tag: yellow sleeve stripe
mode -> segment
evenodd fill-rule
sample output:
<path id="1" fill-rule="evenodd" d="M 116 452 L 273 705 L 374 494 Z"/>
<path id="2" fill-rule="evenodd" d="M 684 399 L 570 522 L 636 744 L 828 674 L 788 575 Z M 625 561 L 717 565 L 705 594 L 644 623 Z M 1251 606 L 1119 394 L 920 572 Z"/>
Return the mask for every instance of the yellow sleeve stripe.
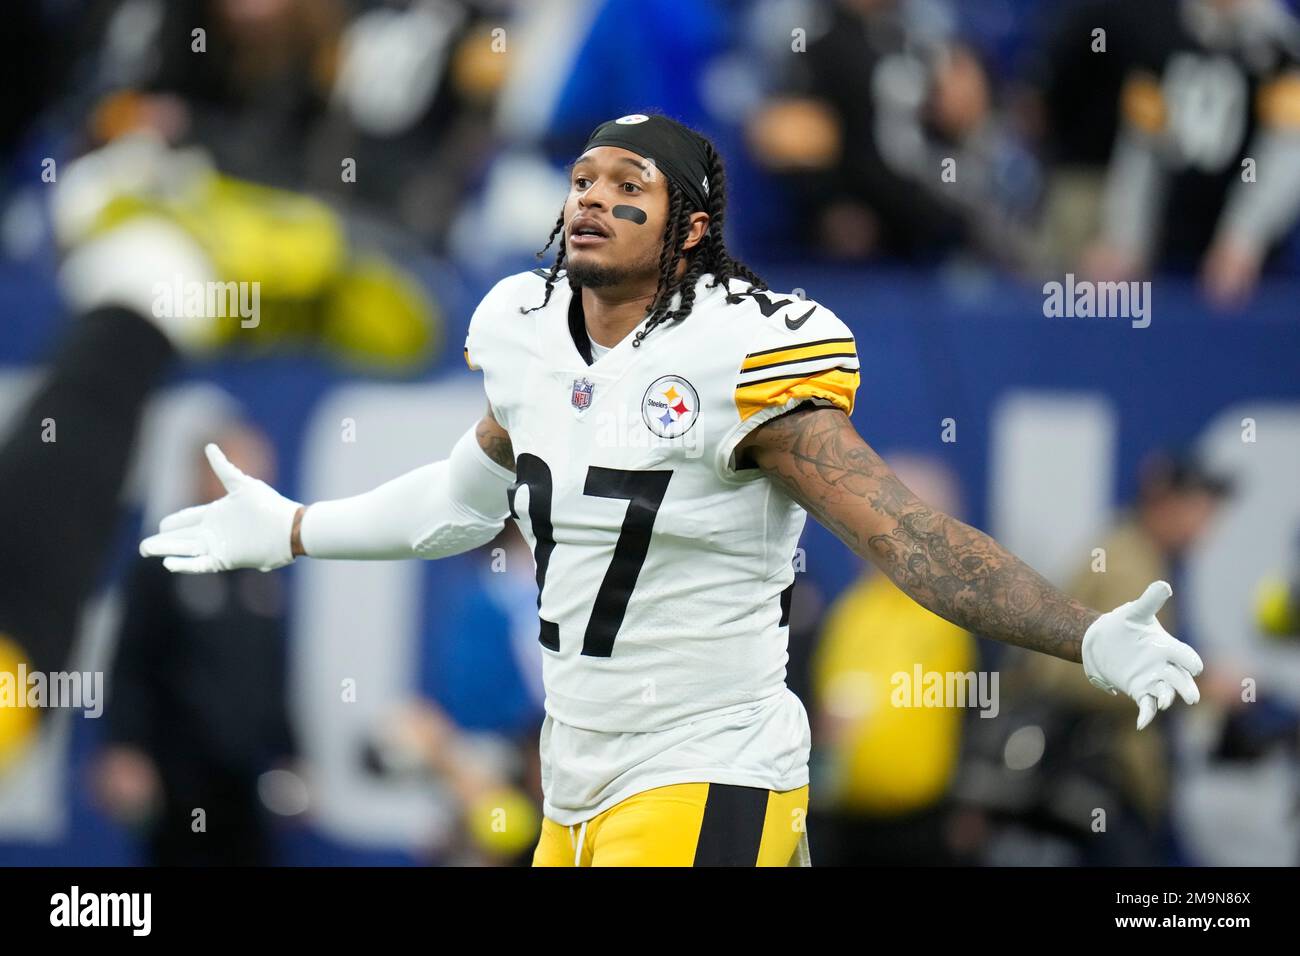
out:
<path id="1" fill-rule="evenodd" d="M 860 381 L 860 372 L 856 369 L 838 367 L 820 371 L 798 374 L 775 376 L 738 386 L 735 396 L 737 409 L 742 422 L 763 408 L 786 405 L 791 399 L 824 398 L 850 415 L 853 408 L 855 393 Z"/>
<path id="2" fill-rule="evenodd" d="M 469 352 L 467 347 L 464 348 L 464 357 L 466 364 L 471 371 L 478 371 L 479 367 L 473 364 L 472 360 L 470 358 Z"/>
<path id="3" fill-rule="evenodd" d="M 1268 127 L 1294 129 L 1300 126 L 1300 73 L 1290 72 L 1280 77 L 1260 90 L 1257 99 L 1259 114 L 1262 124 Z"/>
<path id="4" fill-rule="evenodd" d="M 829 356 L 850 355 L 854 354 L 853 338 L 847 337 L 819 340 L 798 345 L 777 347 L 748 354 L 741 365 L 741 371 L 746 372 L 761 368 L 765 368 L 801 359 Z"/>
<path id="5" fill-rule="evenodd" d="M 785 370 L 787 374 L 794 374 L 797 366 L 807 363 L 839 358 L 855 360 L 856 365 L 856 352 L 851 349 L 844 351 L 824 351 L 829 347 L 821 347 L 814 353 L 801 357 L 784 359 L 763 364 L 753 365 L 746 364 L 742 369 L 742 373 L 747 375 L 751 373 L 779 368 Z M 741 384 L 750 384 L 748 381 Z"/>

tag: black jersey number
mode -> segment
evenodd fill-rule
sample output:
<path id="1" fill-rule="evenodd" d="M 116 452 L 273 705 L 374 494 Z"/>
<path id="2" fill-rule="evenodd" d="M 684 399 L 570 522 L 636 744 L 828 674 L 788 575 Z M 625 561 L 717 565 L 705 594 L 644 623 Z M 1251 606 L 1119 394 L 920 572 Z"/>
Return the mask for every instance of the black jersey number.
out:
<path id="1" fill-rule="evenodd" d="M 624 499 L 629 502 L 612 560 L 597 593 L 584 637 L 582 655 L 598 657 L 610 657 L 630 599 L 649 548 L 654 521 L 672 476 L 672 470 L 633 471 L 589 466 L 584 487 L 584 495 Z M 536 540 L 535 557 L 539 611 L 550 558 L 555 546 L 551 513 L 553 482 L 550 468 L 542 459 L 530 453 L 521 453 L 516 460 L 516 481 L 508 491 L 511 516 L 516 518 L 515 497 L 518 486 L 529 486 L 529 519 Z M 539 642 L 552 651 L 560 650 L 558 624 L 539 617 L 540 627 Z"/>

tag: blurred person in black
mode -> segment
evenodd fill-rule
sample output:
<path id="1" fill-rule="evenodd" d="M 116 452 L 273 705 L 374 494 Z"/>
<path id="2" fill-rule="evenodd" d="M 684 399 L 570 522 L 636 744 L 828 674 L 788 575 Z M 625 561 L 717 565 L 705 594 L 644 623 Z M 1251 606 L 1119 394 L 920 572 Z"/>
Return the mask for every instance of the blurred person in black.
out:
<path id="1" fill-rule="evenodd" d="M 91 128 L 100 141 L 112 140 L 127 130 L 148 127 L 176 146 L 201 145 L 225 174 L 267 185 L 324 196 L 376 221 L 369 228 L 395 223 L 437 247 L 467 184 L 490 147 L 489 114 L 506 62 L 477 4 L 458 0 L 413 0 L 403 3 L 346 3 L 342 0 L 133 0 L 108 0 L 85 28 Z M 407 239 L 396 233 L 384 237 L 398 246 Z"/>
<path id="2" fill-rule="evenodd" d="M 80 614 L 97 581 L 119 521 L 119 500 L 144 404 L 176 354 L 174 345 L 152 322 L 127 309 L 105 305 L 80 317 L 52 360 L 48 372 L 9 427 L 0 452 L 0 523 L 8 543 L 0 552 L 0 671 L 17 675 L 20 666 L 46 674 L 66 669 L 80 624 Z M 38 711 L 0 706 L 0 774 L 17 759 L 36 735 Z"/>
<path id="3" fill-rule="evenodd" d="M 174 283 L 213 283 L 213 264 L 201 246 L 182 228 L 155 215 L 144 215 L 82 237 L 68 249 L 59 273 L 60 289 L 72 315 L 67 330 L 34 390 L 0 436 L 0 523 L 11 545 L 0 550 L 0 674 L 55 674 L 70 667 L 85 604 L 100 583 L 121 518 L 121 498 L 145 407 L 178 358 L 203 359 L 249 335 L 236 312 L 189 314 L 180 299 L 159 295 Z M 0 774 L 11 768 L 36 739 L 42 711 L 35 707 L 0 707 Z M 71 168 L 62 174 L 56 190 L 67 191 L 78 178 Z M 92 170 L 82 184 L 100 193 Z M 279 321 L 269 317 L 260 324 L 273 333 Z"/>
<path id="4" fill-rule="evenodd" d="M 1015 106 L 1022 122 L 1037 145 L 1046 170 L 1041 213 L 1043 241 L 1040 252 L 1045 269 L 1070 268 L 1099 236 L 1106 174 L 1120 120 L 1121 90 L 1144 34 L 1145 4 L 1131 0 L 1074 0 L 1046 6 L 1041 13 L 1040 39 L 1030 47 L 1027 67 Z M 1096 49 L 1104 36 L 1104 53 Z"/>
<path id="5" fill-rule="evenodd" d="M 1020 149 L 994 109 L 992 79 L 974 50 L 950 34 L 943 5 L 894 0 L 838 0 L 825 8 L 825 21 L 810 28 L 806 51 L 788 58 L 781 91 L 751 118 L 748 134 L 757 159 L 786 180 L 809 214 L 804 241 L 835 258 L 860 259 L 883 256 L 925 261 L 970 249 L 1013 266 L 1027 258 L 1027 233 L 1021 220 L 1033 201 L 1035 171 L 1027 153 Z"/>
<path id="6" fill-rule="evenodd" d="M 33 391 L 0 434 L 0 524 L 8 544 L 0 550 L 0 673 L 15 682 L 22 670 L 50 675 L 69 667 L 84 605 L 99 581 L 120 516 L 120 499 L 144 406 L 179 353 L 200 350 L 206 321 L 189 322 L 151 308 L 153 279 L 175 273 L 198 276 L 207 270 L 203 258 L 183 236 L 169 233 L 124 250 L 149 260 L 100 257 L 100 268 L 82 270 L 79 291 L 70 295 L 75 316 Z M 2 47 L 8 97 L 0 123 L 0 157 L 22 143 L 56 88 L 50 81 L 60 60 L 56 12 L 33 4 L 7 11 Z M 39 732 L 41 709 L 0 706 L 0 776 L 26 753 Z"/>
<path id="7" fill-rule="evenodd" d="M 286 710 L 286 671 L 285 582 L 281 577 L 245 570 L 207 577 L 177 578 L 154 562 L 136 561 L 125 590 L 126 607 L 109 685 L 106 747 L 97 764 L 96 782 L 101 802 L 118 821 L 143 824 L 151 861 L 158 865 L 265 865 L 273 862 L 269 816 L 258 793 L 261 774 L 293 758 L 295 747 Z M 274 455 L 265 437 L 245 424 L 225 429 L 220 441 L 249 471 L 274 479 Z M 208 469 L 197 469 L 198 502 L 214 500 L 225 493 Z M 196 830 L 195 816 L 202 809 L 204 826 Z"/>
<path id="8" fill-rule="evenodd" d="M 1101 215 L 1101 238 L 1085 253 L 1083 268 L 1093 279 L 1128 282 L 1155 269 L 1197 271 L 1207 298 L 1221 306 L 1239 305 L 1250 296 L 1263 270 L 1300 215 L 1300 24 L 1279 0 L 1145 0 L 1141 22 L 1128 22 L 1122 39 L 1126 70 L 1120 96 L 1120 129 L 1110 161 Z M 1079 29 L 1075 44 L 1091 42 Z"/>

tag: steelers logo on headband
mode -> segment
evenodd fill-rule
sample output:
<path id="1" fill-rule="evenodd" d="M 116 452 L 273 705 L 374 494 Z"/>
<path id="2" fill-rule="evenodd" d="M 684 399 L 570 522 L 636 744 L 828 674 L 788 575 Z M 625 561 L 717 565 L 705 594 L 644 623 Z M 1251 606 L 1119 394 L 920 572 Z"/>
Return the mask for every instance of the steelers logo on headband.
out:
<path id="1" fill-rule="evenodd" d="M 654 162 L 657 167 L 682 190 L 694 210 L 708 211 L 708 176 L 709 158 L 705 140 L 697 133 L 675 120 L 660 114 L 629 114 L 600 125 L 594 130 L 583 151 L 599 146 L 614 146 L 626 149 Z"/>

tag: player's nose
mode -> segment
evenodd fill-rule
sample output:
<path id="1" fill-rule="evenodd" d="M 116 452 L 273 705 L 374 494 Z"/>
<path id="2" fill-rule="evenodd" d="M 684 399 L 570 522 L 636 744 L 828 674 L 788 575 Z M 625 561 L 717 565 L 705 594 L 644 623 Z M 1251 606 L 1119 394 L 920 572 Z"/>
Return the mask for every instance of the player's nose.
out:
<path id="1" fill-rule="evenodd" d="M 609 208 L 605 197 L 597 193 L 598 186 L 594 186 L 583 193 L 578 199 L 578 206 L 580 214 L 584 213 L 588 210 L 604 210 Z"/>

